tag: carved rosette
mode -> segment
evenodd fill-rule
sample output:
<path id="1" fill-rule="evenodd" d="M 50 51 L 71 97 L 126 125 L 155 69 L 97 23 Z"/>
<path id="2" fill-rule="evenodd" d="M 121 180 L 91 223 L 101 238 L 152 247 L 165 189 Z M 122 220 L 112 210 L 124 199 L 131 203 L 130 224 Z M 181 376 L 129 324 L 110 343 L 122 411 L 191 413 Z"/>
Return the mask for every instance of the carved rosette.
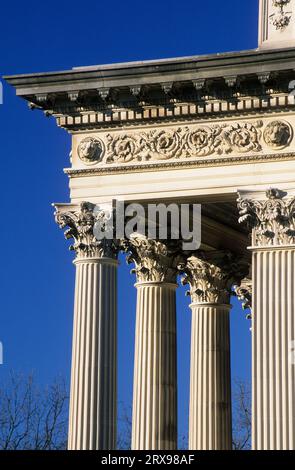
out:
<path id="1" fill-rule="evenodd" d="M 134 263 L 135 267 L 136 268 L 131 271 L 137 275 L 137 282 L 153 282 L 176 283 L 177 273 L 177 267 L 182 258 L 181 258 L 179 246 L 176 242 L 172 243 L 150 239 L 140 234 L 134 234 L 130 239 L 124 240 L 121 247 L 128 255 L 127 260 L 128 264 Z"/>
<path id="2" fill-rule="evenodd" d="M 239 283 L 249 269 L 249 264 L 243 259 L 238 258 L 227 252 L 215 252 L 210 254 L 200 253 L 196 256 L 192 256 L 187 259 L 186 263 L 179 265 L 180 272 L 185 275 L 181 283 L 191 286 L 188 293 L 191 297 L 193 303 L 225 304 L 229 304 L 233 285 Z"/>
<path id="3" fill-rule="evenodd" d="M 185 156 L 190 157 L 197 155 L 210 155 L 217 151 L 218 154 L 221 144 L 222 146 L 222 126 L 215 126 L 211 128 L 207 126 L 203 126 L 195 129 L 196 130 L 191 130 L 187 127 L 183 139 L 183 145 L 185 152 Z"/>
<path id="4" fill-rule="evenodd" d="M 238 152 L 236 153 L 258 152 L 262 150 L 260 142 L 261 138 L 261 133 L 260 129 L 263 125 L 262 121 L 258 121 L 254 125 L 250 123 L 237 124 L 230 126 L 224 131 L 223 140 L 224 140 L 223 147 L 225 153 Z"/>
<path id="5" fill-rule="evenodd" d="M 136 135 L 131 135 L 127 134 L 118 136 L 114 138 L 110 133 L 107 137 L 108 142 L 107 147 L 108 155 L 107 159 L 107 163 L 127 163 L 136 159 L 141 160 L 140 154 L 142 147 L 141 148 L 140 138 Z"/>
<path id="6" fill-rule="evenodd" d="M 246 199 L 239 195 L 238 202 L 238 207 L 240 215 L 239 222 L 247 224 L 249 231 L 252 231 L 252 242 L 253 246 L 275 246 L 295 244 L 295 198 L 286 198 L 286 193 L 276 189 L 271 189 L 266 192 L 266 199 L 262 200 Z"/>
<path id="7" fill-rule="evenodd" d="M 95 226 L 98 222 L 102 228 L 102 232 L 104 225 L 106 227 L 110 220 L 110 215 L 108 211 L 104 210 L 99 210 L 97 206 L 88 202 L 81 202 L 79 209 L 64 211 L 56 210 L 55 215 L 55 219 L 60 228 L 66 229 L 64 233 L 66 239 L 73 239 L 74 243 L 70 246 L 70 250 L 75 251 L 77 259 L 96 258 L 109 258 L 116 259 L 119 250 L 117 241 L 115 240 L 105 238 L 101 240 L 96 239 L 94 232 Z"/>

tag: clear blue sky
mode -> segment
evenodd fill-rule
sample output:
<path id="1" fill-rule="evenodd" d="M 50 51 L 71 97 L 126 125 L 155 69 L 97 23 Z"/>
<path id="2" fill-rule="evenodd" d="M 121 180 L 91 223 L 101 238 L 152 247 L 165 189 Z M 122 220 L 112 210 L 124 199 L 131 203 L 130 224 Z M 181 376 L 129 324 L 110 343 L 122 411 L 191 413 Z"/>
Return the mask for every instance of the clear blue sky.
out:
<path id="1" fill-rule="evenodd" d="M 54 223 L 51 202 L 68 202 L 68 181 L 62 170 L 69 165 L 70 138 L 65 131 L 57 128 L 53 119 L 47 119 L 42 113 L 29 111 L 26 103 L 15 96 L 14 90 L 4 84 L 4 104 L 0 106 L 1 164 L 1 280 L 0 339 L 4 346 L 4 365 L 0 366 L 0 380 L 4 379 L 11 368 L 26 373 L 34 369 L 39 383 L 50 383 L 57 374 L 69 379 L 74 281 L 74 268 L 62 233 Z M 128 0 L 70 2 L 52 0 L 46 3 L 34 0 L 25 2 L 3 2 L 1 7 L 0 50 L 0 75 L 70 69 L 75 66 L 172 57 L 257 48 L 258 0 L 237 1 L 159 0 L 138 1 Z M 131 404 L 135 313 L 135 293 L 133 276 L 129 275 L 130 268 L 121 263 L 119 278 L 119 399 L 127 405 Z M 186 434 L 188 413 L 190 318 L 188 303 L 182 287 L 178 293 L 178 310 L 179 434 Z M 250 378 L 250 326 L 236 300 L 232 300 L 234 307 L 231 314 L 232 364 L 233 377 Z"/>

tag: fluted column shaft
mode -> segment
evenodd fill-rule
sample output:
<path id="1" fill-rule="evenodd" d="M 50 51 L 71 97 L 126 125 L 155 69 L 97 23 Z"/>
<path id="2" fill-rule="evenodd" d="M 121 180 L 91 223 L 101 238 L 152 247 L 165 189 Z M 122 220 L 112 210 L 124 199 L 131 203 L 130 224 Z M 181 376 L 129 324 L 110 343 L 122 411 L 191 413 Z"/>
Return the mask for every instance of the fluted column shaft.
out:
<path id="1" fill-rule="evenodd" d="M 295 366 L 294 355 L 295 321 L 295 203 L 294 191 L 289 193 L 273 188 L 263 193 L 240 193 L 238 201 L 241 223 L 246 222 L 251 233 L 252 243 L 250 249 L 252 253 L 253 300 L 252 321 L 252 445 L 254 450 L 295 450 Z"/>
<path id="2" fill-rule="evenodd" d="M 65 230 L 65 238 L 73 240 L 70 250 L 75 252 L 76 277 L 71 376 L 68 446 L 68 450 L 112 450 L 116 448 L 117 390 L 117 265 L 118 241 L 105 236 L 111 228 L 112 220 L 112 205 L 100 207 L 90 202 L 83 202 L 78 205 L 68 204 L 55 204 L 55 219 L 59 226 Z"/>
<path id="3" fill-rule="evenodd" d="M 230 351 L 230 340 L 229 305 L 207 304 L 200 304 L 196 303 L 191 305 L 192 315 L 191 350 L 190 397 L 189 432 L 189 450 L 231 450 L 232 446 L 231 394 Z"/>
<path id="4" fill-rule="evenodd" d="M 117 261 L 108 258 L 94 259 L 75 260 L 76 269 L 75 305 L 74 320 L 71 381 L 68 450 L 76 450 L 115 449 L 116 444 L 117 372 L 117 306 L 116 302 L 117 270 Z"/>
<path id="5" fill-rule="evenodd" d="M 253 411 L 252 434 L 253 450 L 295 450 L 295 366 L 291 356 L 291 343 L 295 337 L 295 246 L 292 247 L 280 247 L 268 249 L 253 249 L 253 309 L 252 332 L 253 361 L 252 365 L 253 373 Z"/>
<path id="6" fill-rule="evenodd" d="M 133 403 L 132 450 L 173 450 L 177 448 L 177 364 L 176 341 L 176 306 L 175 293 L 176 285 L 160 282 L 145 282 L 137 284 L 137 307 L 134 380 Z"/>
<path id="7" fill-rule="evenodd" d="M 238 285 L 249 270 L 248 260 L 243 257 L 237 256 L 228 251 L 217 251 L 215 252 L 198 252 L 188 258 L 180 268 L 184 275 L 183 284 L 187 284 L 191 287 L 189 293 L 192 299 L 191 309 L 192 313 L 191 348 L 189 437 L 189 450 L 232 450 L 231 379 L 230 354 L 230 320 L 229 316 L 231 288 L 236 281 Z"/>

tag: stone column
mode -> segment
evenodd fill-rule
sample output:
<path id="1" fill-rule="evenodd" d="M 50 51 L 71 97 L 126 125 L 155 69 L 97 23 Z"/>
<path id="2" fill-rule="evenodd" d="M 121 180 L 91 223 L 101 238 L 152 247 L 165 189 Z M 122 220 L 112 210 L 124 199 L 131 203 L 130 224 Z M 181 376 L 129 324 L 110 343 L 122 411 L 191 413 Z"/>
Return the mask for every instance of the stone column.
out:
<path id="1" fill-rule="evenodd" d="M 177 360 L 176 337 L 176 303 L 175 294 L 178 257 L 176 251 L 170 250 L 163 243 L 140 236 L 136 236 L 126 244 L 130 253 L 129 262 L 134 262 L 137 279 L 137 303 L 133 402 L 132 437 L 132 450 L 177 450 Z"/>
<path id="2" fill-rule="evenodd" d="M 240 195 L 238 202 L 241 217 L 239 221 L 247 223 L 252 236 L 252 244 L 251 248 L 253 261 L 252 349 L 252 444 L 254 450 L 295 450 L 295 364 L 293 352 L 294 346 L 295 326 L 295 198 L 275 189 L 271 189 L 262 195 L 256 193 Z"/>
<path id="3" fill-rule="evenodd" d="M 191 306 L 192 314 L 191 347 L 190 402 L 189 425 L 189 450 L 232 450 L 231 384 L 230 351 L 230 298 L 231 288 L 235 280 L 239 281 L 245 274 L 245 270 L 249 269 L 246 263 L 238 264 L 229 253 L 212 253 L 209 260 L 194 256 L 190 257 L 182 270 L 185 274 L 183 284 L 190 284 Z M 204 254 L 203 258 L 209 255 Z"/>
<path id="4" fill-rule="evenodd" d="M 82 203 L 79 207 L 57 206 L 56 219 L 61 228 L 69 227 L 65 233 L 66 238 L 73 238 L 75 243 L 71 248 L 76 252 L 76 277 L 71 378 L 68 450 L 111 450 L 116 448 L 117 390 L 117 301 L 116 297 L 117 283 L 117 244 L 111 240 L 96 240 L 93 231 L 96 222 L 103 219 L 104 211 L 97 211 L 95 206 L 89 203 Z"/>

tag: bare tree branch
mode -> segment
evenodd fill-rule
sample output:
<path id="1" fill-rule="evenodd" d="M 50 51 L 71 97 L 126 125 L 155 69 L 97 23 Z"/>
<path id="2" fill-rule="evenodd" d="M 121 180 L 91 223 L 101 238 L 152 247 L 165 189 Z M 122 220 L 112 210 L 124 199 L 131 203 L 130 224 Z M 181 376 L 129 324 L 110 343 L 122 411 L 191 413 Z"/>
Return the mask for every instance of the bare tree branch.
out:
<path id="1" fill-rule="evenodd" d="M 41 390 L 36 386 L 33 375 L 26 376 L 12 372 L 7 384 L 0 384 L 0 449 L 6 450 L 31 449 L 39 450 L 62 449 L 66 449 L 67 433 L 67 418 L 68 396 L 64 381 L 60 380 L 56 380 L 50 387 Z"/>

